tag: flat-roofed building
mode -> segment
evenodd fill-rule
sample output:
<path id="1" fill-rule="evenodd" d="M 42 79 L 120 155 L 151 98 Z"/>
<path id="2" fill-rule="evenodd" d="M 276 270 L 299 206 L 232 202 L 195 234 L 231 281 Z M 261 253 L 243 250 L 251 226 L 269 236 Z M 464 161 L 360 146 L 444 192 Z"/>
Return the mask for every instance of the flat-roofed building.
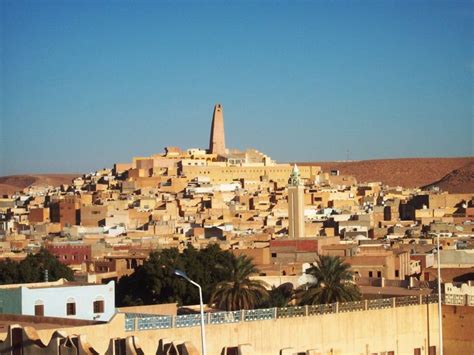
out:
<path id="1" fill-rule="evenodd" d="M 0 313 L 8 314 L 29 315 L 90 320 L 101 320 L 106 321 L 110 320 L 115 313 L 115 283 L 112 281 L 107 284 L 84 284 L 69 282 L 65 279 L 61 279 L 54 282 L 5 285 L 0 286 Z"/>

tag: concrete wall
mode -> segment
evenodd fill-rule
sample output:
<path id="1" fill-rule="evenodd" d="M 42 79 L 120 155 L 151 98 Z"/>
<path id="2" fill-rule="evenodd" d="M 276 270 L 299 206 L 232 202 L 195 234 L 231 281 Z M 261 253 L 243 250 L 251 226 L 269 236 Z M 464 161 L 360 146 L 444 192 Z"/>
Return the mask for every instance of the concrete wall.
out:
<path id="1" fill-rule="evenodd" d="M 443 315 L 443 333 L 444 349 L 446 354 L 474 354 L 474 338 L 472 325 L 474 324 L 474 307 L 464 306 L 455 306 L 443 305 L 442 309 Z"/>
<path id="2" fill-rule="evenodd" d="M 471 267 L 474 263 L 474 250 L 440 250 L 441 268 L 452 267 Z M 433 267 L 437 267 L 437 258 L 435 258 Z"/>
<path id="3" fill-rule="evenodd" d="M 223 348 L 245 344 L 249 344 L 252 350 L 245 354 L 279 354 L 282 349 L 291 348 L 293 353 L 316 349 L 323 354 L 368 354 L 393 351 L 397 354 L 413 354 L 415 348 L 421 348 L 421 354 L 428 354 L 428 346 L 437 345 L 438 331 L 437 304 L 428 304 L 373 310 L 280 319 L 266 320 L 206 326 L 207 348 L 208 354 L 221 354 Z M 110 323 L 90 326 L 62 328 L 61 333 L 83 335 L 90 346 L 100 353 L 105 353 L 109 344 L 108 339 L 124 338 L 134 336 L 134 344 L 146 354 L 155 353 L 161 339 L 178 344 L 189 342 L 200 349 L 200 327 L 196 327 L 124 332 L 124 314 L 117 314 Z M 55 330 L 38 330 L 38 334 L 46 344 Z"/>

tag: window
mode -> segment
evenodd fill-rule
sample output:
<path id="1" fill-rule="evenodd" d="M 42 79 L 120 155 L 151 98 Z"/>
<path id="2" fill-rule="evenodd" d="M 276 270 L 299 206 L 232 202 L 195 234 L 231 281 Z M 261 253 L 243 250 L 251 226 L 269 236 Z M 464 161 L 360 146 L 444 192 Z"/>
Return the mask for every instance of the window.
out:
<path id="1" fill-rule="evenodd" d="M 372 271 L 368 271 L 370 272 L 368 273 L 369 277 L 373 277 L 373 272 Z"/>
<path id="2" fill-rule="evenodd" d="M 76 304 L 72 302 L 70 302 L 66 304 L 67 315 L 75 315 L 76 313 Z"/>
<path id="3" fill-rule="evenodd" d="M 399 270 L 395 270 L 395 277 L 399 277 Z"/>
<path id="4" fill-rule="evenodd" d="M 44 306 L 43 301 L 39 300 L 37 300 L 36 302 L 35 300 L 34 312 L 35 316 L 44 316 Z"/>
<path id="5" fill-rule="evenodd" d="M 66 315 L 76 315 L 76 304 L 74 299 L 72 298 L 68 298 L 66 305 Z"/>
<path id="6" fill-rule="evenodd" d="M 377 271 L 377 277 L 380 278 L 382 277 L 382 275 L 381 271 Z"/>
<path id="7" fill-rule="evenodd" d="M 93 312 L 96 313 L 104 313 L 104 300 L 97 300 L 93 302 Z"/>

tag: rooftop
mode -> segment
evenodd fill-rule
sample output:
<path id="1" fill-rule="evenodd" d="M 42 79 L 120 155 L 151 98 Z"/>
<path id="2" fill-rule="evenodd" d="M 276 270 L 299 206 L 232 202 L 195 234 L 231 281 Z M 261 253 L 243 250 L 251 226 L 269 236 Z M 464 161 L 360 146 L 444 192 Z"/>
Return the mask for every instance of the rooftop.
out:
<path id="1" fill-rule="evenodd" d="M 67 287 L 90 286 L 98 286 L 102 284 L 97 284 L 78 282 L 69 281 L 63 278 L 59 279 L 60 280 L 49 282 L 27 283 L 16 284 L 0 285 L 0 289 L 14 289 L 22 287 L 26 287 L 30 289 L 37 288 L 50 288 Z"/>

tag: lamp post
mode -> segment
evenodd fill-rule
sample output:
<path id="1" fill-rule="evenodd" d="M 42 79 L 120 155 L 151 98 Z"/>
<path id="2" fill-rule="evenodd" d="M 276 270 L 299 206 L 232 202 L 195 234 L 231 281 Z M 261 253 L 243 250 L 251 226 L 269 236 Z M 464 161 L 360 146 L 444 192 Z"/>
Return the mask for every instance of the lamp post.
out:
<path id="1" fill-rule="evenodd" d="M 200 285 L 192 280 L 187 276 L 185 272 L 176 269 L 175 271 L 174 269 L 174 274 L 178 276 L 183 278 L 198 288 L 199 292 L 200 303 L 201 325 L 201 339 L 202 351 L 202 355 L 206 355 L 206 342 L 205 335 L 204 314 L 204 310 L 202 294 L 202 289 Z"/>
<path id="2" fill-rule="evenodd" d="M 441 286 L 440 255 L 440 247 L 439 232 L 437 235 L 437 266 L 438 288 L 438 310 L 439 320 L 438 324 L 439 330 L 439 344 L 440 350 L 439 355 L 443 355 L 443 339 L 442 318 L 442 309 Z"/>

